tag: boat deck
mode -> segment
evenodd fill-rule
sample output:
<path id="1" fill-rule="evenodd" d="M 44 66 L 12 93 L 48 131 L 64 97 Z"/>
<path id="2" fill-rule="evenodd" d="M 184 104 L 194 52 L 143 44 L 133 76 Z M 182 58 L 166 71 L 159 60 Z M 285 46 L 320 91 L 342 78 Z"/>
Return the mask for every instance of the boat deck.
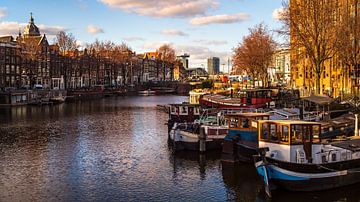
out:
<path id="1" fill-rule="evenodd" d="M 348 140 L 337 142 L 331 143 L 332 146 L 340 147 L 341 148 L 352 151 L 353 152 L 355 152 L 360 151 L 360 139 L 351 139 L 353 140 Z"/>

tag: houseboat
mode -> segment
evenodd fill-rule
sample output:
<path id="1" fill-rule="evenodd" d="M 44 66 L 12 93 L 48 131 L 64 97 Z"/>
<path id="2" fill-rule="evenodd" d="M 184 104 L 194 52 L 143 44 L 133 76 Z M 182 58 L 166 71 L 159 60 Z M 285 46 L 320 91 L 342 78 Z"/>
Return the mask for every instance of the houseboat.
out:
<path id="1" fill-rule="evenodd" d="M 228 127 L 218 119 L 218 122 L 211 124 L 205 124 L 201 125 L 196 123 L 175 123 L 169 134 L 170 143 L 172 143 L 175 151 L 184 150 L 198 151 L 219 150 L 222 148 L 222 143 L 225 137 L 228 132 Z M 201 145 L 203 139 L 203 149 Z"/>
<path id="2" fill-rule="evenodd" d="M 217 94 L 208 94 L 201 97 L 199 101 L 201 105 L 208 107 L 224 109 L 229 108 L 266 108 L 271 101 L 272 101 L 271 94 L 272 91 L 269 89 L 252 89 L 248 90 L 244 90 L 239 92 L 238 95 L 240 97 L 229 97 Z"/>
<path id="3" fill-rule="evenodd" d="M 335 188 L 360 182 L 360 137 L 347 138 L 340 140 L 333 140 L 322 139 L 320 135 L 321 127 L 320 123 L 295 120 L 260 120 L 257 125 L 259 134 L 259 154 L 254 156 L 255 164 L 258 174 L 264 179 L 265 189 L 268 195 L 271 197 L 271 191 L 274 187 L 295 191 L 315 191 Z"/>
<path id="4" fill-rule="evenodd" d="M 205 150 L 203 151 L 214 150 L 218 150 L 222 148 L 222 143 L 227 133 L 228 128 L 224 125 L 201 125 L 190 123 L 191 124 L 183 123 L 175 124 L 173 128 L 170 132 L 170 140 L 173 144 L 174 150 L 178 151 L 182 150 L 201 151 L 200 147 L 201 141 L 201 131 L 202 129 L 204 134 Z"/>
<path id="5" fill-rule="evenodd" d="M 236 113 L 232 114 L 226 114 L 225 119 L 228 124 L 228 133 L 225 137 L 224 140 L 222 154 L 223 152 L 222 159 L 224 161 L 229 161 L 234 162 L 238 161 L 247 162 L 253 162 L 253 155 L 257 155 L 258 145 L 258 134 L 257 125 L 256 121 L 261 120 L 268 120 L 270 115 L 266 113 Z"/>
<path id="6" fill-rule="evenodd" d="M 197 118 L 198 120 L 201 114 L 201 106 L 196 104 L 190 104 L 186 102 L 182 103 L 176 104 L 170 104 L 169 109 L 169 115 L 168 124 L 168 133 L 172 129 L 175 123 L 193 123 Z"/>

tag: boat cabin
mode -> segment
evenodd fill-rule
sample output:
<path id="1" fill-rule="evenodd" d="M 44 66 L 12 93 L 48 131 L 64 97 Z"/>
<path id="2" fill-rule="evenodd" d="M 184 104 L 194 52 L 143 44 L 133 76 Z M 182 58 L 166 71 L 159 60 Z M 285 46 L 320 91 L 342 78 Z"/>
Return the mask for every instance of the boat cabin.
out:
<path id="1" fill-rule="evenodd" d="M 321 125 L 320 123 L 295 120 L 264 120 L 262 121 L 258 121 L 259 147 L 262 148 L 268 147 L 270 151 L 266 154 L 281 161 L 304 163 L 307 162 L 311 163 L 313 158 L 313 154 L 319 151 L 320 147 L 315 148 L 314 145 L 320 144 L 320 139 Z"/>
<path id="2" fill-rule="evenodd" d="M 225 115 L 225 119 L 228 124 L 228 128 L 229 128 L 228 134 L 225 138 L 225 140 L 231 140 L 235 138 L 237 138 L 243 141 L 257 142 L 258 141 L 257 134 L 257 125 L 256 121 L 261 120 L 268 120 L 270 115 L 266 113 L 232 113 L 234 114 L 229 114 Z"/>
<path id="3" fill-rule="evenodd" d="M 271 96 L 272 90 L 268 89 L 250 89 L 246 90 L 243 90 L 239 92 L 241 100 L 241 103 L 246 106 L 254 106 L 257 108 L 262 107 L 266 107 L 267 103 L 271 102 L 272 100 Z"/>
<path id="4" fill-rule="evenodd" d="M 193 90 L 189 92 L 189 103 L 192 104 L 200 104 L 199 100 L 201 99 L 199 98 L 208 92 L 201 90 Z"/>
<path id="5" fill-rule="evenodd" d="M 172 104 L 170 105 L 169 116 L 169 120 L 180 123 L 185 122 L 193 122 L 200 117 L 201 113 L 201 110 L 200 105 L 195 104 L 183 103 L 181 104 Z"/>

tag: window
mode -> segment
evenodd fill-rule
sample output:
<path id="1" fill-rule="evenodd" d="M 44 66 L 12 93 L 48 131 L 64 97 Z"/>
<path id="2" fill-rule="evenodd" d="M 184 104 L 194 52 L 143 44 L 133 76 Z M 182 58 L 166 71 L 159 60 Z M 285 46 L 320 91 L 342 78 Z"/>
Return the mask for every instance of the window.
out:
<path id="1" fill-rule="evenodd" d="M 278 141 L 278 137 L 277 128 L 275 124 L 270 124 L 270 137 L 271 141 Z"/>
<path id="2" fill-rule="evenodd" d="M 230 123 L 229 127 L 232 128 L 238 128 L 239 121 L 238 118 L 230 118 Z"/>
<path id="3" fill-rule="evenodd" d="M 312 129 L 313 131 L 312 130 L 313 138 L 313 142 L 319 142 L 320 140 L 320 126 L 318 125 L 314 125 Z"/>
<path id="4" fill-rule="evenodd" d="M 289 135 L 289 127 L 287 126 L 282 126 L 282 130 L 280 138 L 281 143 L 282 142 L 287 143 L 289 142 L 289 137 L 288 139 Z"/>
<path id="5" fill-rule="evenodd" d="M 292 125 L 291 128 L 291 143 L 293 144 L 297 144 L 302 143 L 302 135 L 303 131 L 302 130 L 302 126 L 300 125 Z"/>
<path id="6" fill-rule="evenodd" d="M 264 140 L 268 140 L 269 134 L 268 136 L 269 132 L 269 123 L 263 123 L 261 129 L 260 139 Z"/>
<path id="7" fill-rule="evenodd" d="M 241 128 L 250 128 L 250 123 L 248 122 L 250 122 L 248 118 L 241 118 Z"/>
<path id="8" fill-rule="evenodd" d="M 187 115 L 188 113 L 188 107 L 183 106 L 179 109 L 181 109 L 180 113 L 181 112 L 180 114 L 183 115 Z"/>

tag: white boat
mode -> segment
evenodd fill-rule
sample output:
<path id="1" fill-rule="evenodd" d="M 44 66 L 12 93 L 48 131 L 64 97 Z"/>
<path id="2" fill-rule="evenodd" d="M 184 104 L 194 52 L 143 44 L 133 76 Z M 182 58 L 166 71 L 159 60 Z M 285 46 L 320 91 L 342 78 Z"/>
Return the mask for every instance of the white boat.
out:
<path id="1" fill-rule="evenodd" d="M 255 166 L 259 175 L 264 179 L 265 189 L 269 196 L 271 196 L 271 190 L 276 187 L 294 191 L 314 191 L 331 189 L 360 182 L 360 139 L 358 136 L 337 140 L 332 139 L 331 141 L 321 138 L 321 123 L 294 120 L 259 120 L 257 125 L 259 134 L 259 156 L 254 156 Z"/>
<path id="2" fill-rule="evenodd" d="M 228 131 L 228 127 L 224 125 L 202 125 L 191 123 L 192 124 L 186 123 L 175 123 L 169 134 L 170 141 L 173 145 L 173 146 L 176 151 L 181 150 L 187 150 L 200 151 L 200 138 L 201 140 L 200 130 L 204 130 L 206 144 L 205 145 L 205 150 L 214 150 L 222 148 L 222 143 Z"/>

